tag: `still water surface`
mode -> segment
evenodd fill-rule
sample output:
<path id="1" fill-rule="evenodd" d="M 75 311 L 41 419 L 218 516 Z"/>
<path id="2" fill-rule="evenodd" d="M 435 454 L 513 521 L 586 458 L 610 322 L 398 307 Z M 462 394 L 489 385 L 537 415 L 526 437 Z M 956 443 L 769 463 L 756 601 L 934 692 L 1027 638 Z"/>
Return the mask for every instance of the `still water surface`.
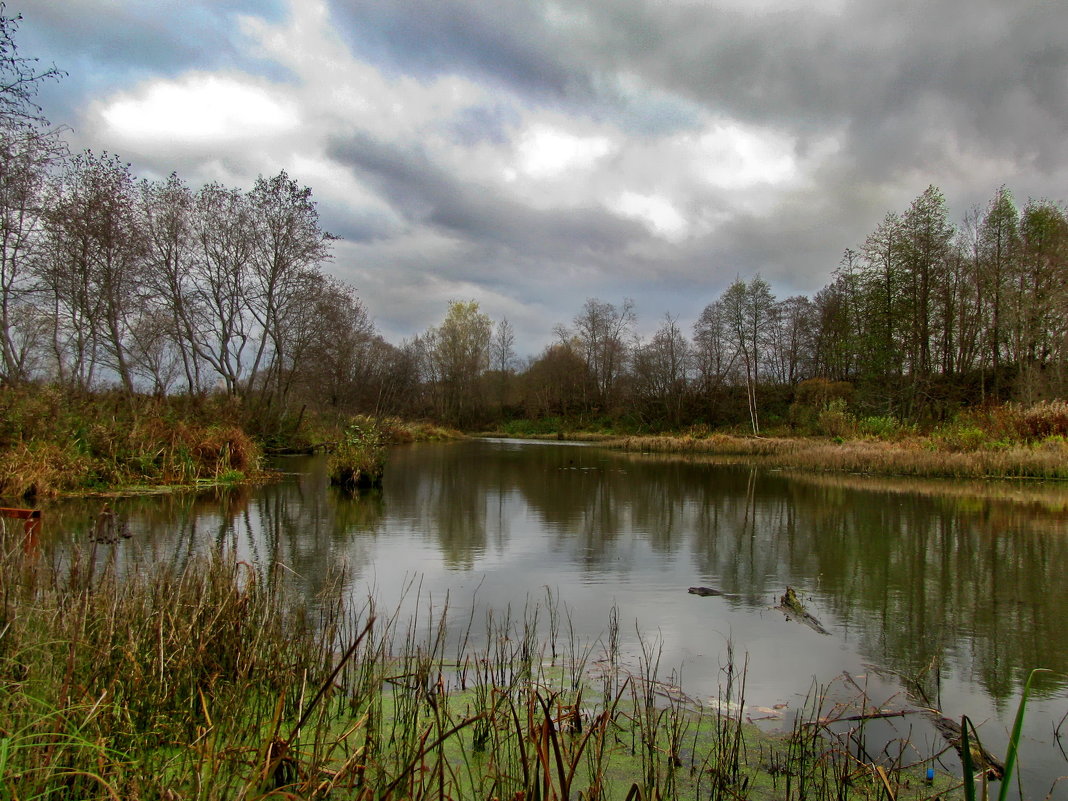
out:
<path id="1" fill-rule="evenodd" d="M 124 558 L 183 560 L 212 546 L 226 546 L 256 565 L 284 564 L 308 598 L 315 598 L 335 565 L 348 568 L 346 591 L 355 598 L 375 595 L 381 608 L 410 611 L 448 604 L 450 619 L 466 622 L 471 613 L 522 616 L 524 609 L 557 598 L 577 638 L 600 654 L 612 610 L 618 615 L 623 652 L 636 668 L 642 640 L 661 652 L 660 674 L 704 702 L 718 695 L 729 642 L 739 662 L 748 657 L 746 712 L 755 720 L 779 705 L 796 711 L 814 684 L 839 686 L 845 671 L 878 702 L 899 703 L 905 693 L 893 674 L 917 676 L 948 718 L 981 720 L 984 744 L 1001 755 L 1022 685 L 1033 666 L 1061 673 L 1043 679 L 1031 706 L 1021 758 L 1026 798 L 1044 798 L 1056 778 L 1068 772 L 1057 729 L 1068 709 L 1068 487 L 895 481 L 846 476 L 801 475 L 680 458 L 615 453 L 591 447 L 502 441 L 409 445 L 392 450 L 382 491 L 349 498 L 328 487 L 322 458 L 290 458 L 277 463 L 287 478 L 271 485 L 203 495 L 128 499 L 111 503 L 130 528 Z M 52 537 L 77 539 L 102 502 L 78 501 L 50 509 Z M 774 609 L 786 587 L 793 586 L 830 634 L 823 636 Z M 945 747 L 922 717 L 913 716 L 905 732 L 924 756 Z M 691 585 L 712 586 L 727 596 L 699 597 L 686 592 Z M 765 727 L 790 726 L 788 718 L 762 722 Z M 1067 781 L 1052 796 L 1068 799 Z"/>

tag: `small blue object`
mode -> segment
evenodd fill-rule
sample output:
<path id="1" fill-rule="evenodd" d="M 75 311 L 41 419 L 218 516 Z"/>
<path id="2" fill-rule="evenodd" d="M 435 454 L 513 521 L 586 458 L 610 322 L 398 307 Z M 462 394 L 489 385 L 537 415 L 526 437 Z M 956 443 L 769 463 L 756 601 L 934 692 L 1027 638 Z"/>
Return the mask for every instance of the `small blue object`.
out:
<path id="1" fill-rule="evenodd" d="M 926 775 L 926 780 L 929 782 L 933 782 L 934 778 L 934 774 L 935 772 L 933 768 L 927 768 Z"/>

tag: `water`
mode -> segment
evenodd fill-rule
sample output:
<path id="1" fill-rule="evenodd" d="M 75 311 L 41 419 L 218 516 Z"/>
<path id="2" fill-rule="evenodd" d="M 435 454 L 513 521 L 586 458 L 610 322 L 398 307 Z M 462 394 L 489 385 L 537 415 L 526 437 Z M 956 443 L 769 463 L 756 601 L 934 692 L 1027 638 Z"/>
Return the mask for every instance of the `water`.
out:
<path id="1" fill-rule="evenodd" d="M 1055 730 L 1068 712 L 1068 625 L 1068 487 L 912 481 L 788 473 L 669 457 L 621 454 L 590 447 L 505 440 L 405 446 L 392 450 L 382 491 L 349 498 L 329 488 L 321 458 L 290 458 L 277 463 L 286 479 L 260 488 L 110 501 L 131 536 L 115 546 L 124 560 L 184 560 L 210 547 L 227 546 L 256 566 L 280 562 L 310 600 L 322 590 L 333 567 L 347 568 L 346 591 L 356 600 L 373 594 L 383 609 L 440 609 L 447 601 L 451 620 L 480 619 L 491 608 L 498 617 L 557 599 L 577 640 L 602 654 L 610 614 L 616 609 L 625 659 L 635 670 L 641 653 L 660 653 L 660 675 L 706 703 L 720 693 L 729 642 L 739 663 L 747 658 L 746 714 L 768 728 L 787 726 L 815 684 L 842 699 L 864 686 L 874 702 L 896 709 L 905 705 L 904 687 L 919 684 L 949 718 L 971 717 L 988 749 L 1002 756 L 1022 685 L 1032 667 L 1050 668 L 1059 674 L 1042 677 L 1029 710 L 1021 759 L 1025 798 L 1043 798 L 1068 765 Z M 46 511 L 49 538 L 58 543 L 81 538 L 103 500 L 61 502 Z M 895 724 L 873 724 L 870 736 L 907 736 L 921 759 L 946 746 L 922 715 L 912 715 Z M 830 633 L 826 636 L 787 618 L 775 605 L 790 585 Z M 712 586 L 727 595 L 701 598 L 686 591 L 692 585 Z M 1068 781 L 1053 796 L 1068 797 Z"/>

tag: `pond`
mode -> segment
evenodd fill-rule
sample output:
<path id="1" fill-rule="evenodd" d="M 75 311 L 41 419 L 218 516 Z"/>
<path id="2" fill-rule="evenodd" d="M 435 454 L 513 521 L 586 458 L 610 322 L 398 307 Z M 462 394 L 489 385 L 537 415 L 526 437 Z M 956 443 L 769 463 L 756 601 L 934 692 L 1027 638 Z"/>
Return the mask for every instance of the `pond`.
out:
<path id="1" fill-rule="evenodd" d="M 1040 678 L 1029 710 L 1020 760 L 1025 798 L 1045 798 L 1056 778 L 1068 772 L 1060 734 L 1068 735 L 1068 624 L 1068 487 L 1058 485 L 970 484 L 791 473 L 682 457 L 625 454 L 581 445 L 475 440 L 406 446 L 392 450 L 382 491 L 347 498 L 328 486 L 324 460 L 312 456 L 279 460 L 285 479 L 262 487 L 109 501 L 128 537 L 115 544 L 121 559 L 185 560 L 209 547 L 226 546 L 260 567 L 280 562 L 307 598 L 315 599 L 336 566 L 346 568 L 346 592 L 355 599 L 374 595 L 381 609 L 447 609 L 460 630 L 490 610 L 499 618 L 558 608 L 563 626 L 596 657 L 603 652 L 611 618 L 617 620 L 622 653 L 635 669 L 642 654 L 659 654 L 659 676 L 704 703 L 714 702 L 723 686 L 728 647 L 746 668 L 745 713 L 765 728 L 790 727 L 791 715 L 820 687 L 832 698 L 862 687 L 884 709 L 917 706 L 917 687 L 949 718 L 971 717 L 990 751 L 1002 756 L 1023 683 L 1035 666 L 1058 671 Z M 62 501 L 47 509 L 46 537 L 57 544 L 83 539 L 103 500 Z M 914 714 L 897 726 L 923 759 L 946 747 L 926 717 Z M 800 624 L 775 607 L 791 586 L 828 633 Z M 704 597 L 686 592 L 691 585 L 713 587 L 723 595 Z M 1054 797 L 1068 797 L 1067 781 L 1055 788 Z"/>

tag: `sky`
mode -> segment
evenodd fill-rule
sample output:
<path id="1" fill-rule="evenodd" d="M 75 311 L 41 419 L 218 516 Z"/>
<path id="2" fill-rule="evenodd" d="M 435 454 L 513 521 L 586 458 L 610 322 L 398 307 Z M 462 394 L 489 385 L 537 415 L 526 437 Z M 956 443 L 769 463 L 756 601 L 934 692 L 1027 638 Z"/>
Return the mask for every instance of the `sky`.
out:
<path id="1" fill-rule="evenodd" d="M 146 179 L 177 173 L 195 188 L 211 180 L 242 188 L 282 170 L 313 190 L 324 228 L 340 237 L 326 271 L 355 285 L 380 332 L 395 344 L 441 322 L 451 300 L 475 300 L 495 320 L 509 318 L 521 355 L 536 355 L 591 297 L 615 304 L 632 297 L 646 337 L 670 314 L 685 328 L 737 278 L 764 277 L 778 297 L 811 295 L 827 284 L 846 247 L 858 247 L 889 211 L 902 211 L 931 183 L 943 190 L 956 222 L 1005 184 L 1020 202 L 1068 197 L 1068 14 L 1061 0 L 807 0 L 116 0 L 8 0 L 7 14 L 22 12 L 19 51 L 67 72 L 64 80 L 45 85 L 37 98 L 52 123 L 67 126 L 71 148 L 117 153 Z"/>

